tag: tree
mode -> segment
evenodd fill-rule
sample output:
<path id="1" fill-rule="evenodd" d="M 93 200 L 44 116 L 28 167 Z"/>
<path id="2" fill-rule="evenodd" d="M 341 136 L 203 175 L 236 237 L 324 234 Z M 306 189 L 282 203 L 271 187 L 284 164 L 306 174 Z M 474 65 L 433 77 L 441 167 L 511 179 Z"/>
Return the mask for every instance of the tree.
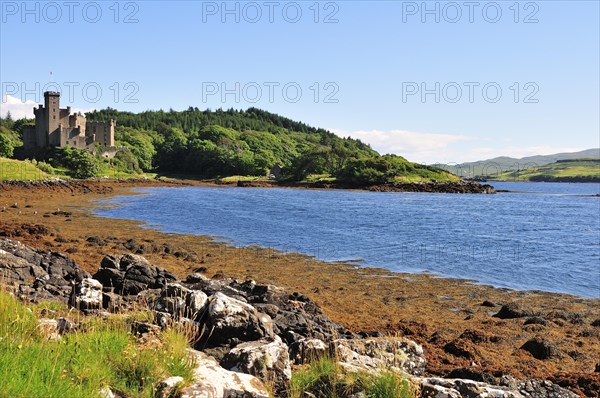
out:
<path id="1" fill-rule="evenodd" d="M 143 130 L 138 130 L 128 127 L 120 128 L 117 134 L 118 140 L 123 142 L 131 151 L 136 158 L 140 168 L 141 168 L 145 171 L 149 171 L 152 169 L 154 156 L 157 154 L 153 142 L 153 137 L 149 134 L 156 133 Z"/>
<path id="2" fill-rule="evenodd" d="M 0 134 L 0 157 L 12 157 L 14 152 L 14 148 L 12 140 L 7 136 L 3 134 Z"/>
<path id="3" fill-rule="evenodd" d="M 323 154 L 324 162 L 324 166 L 326 170 L 330 175 L 335 176 L 339 176 L 346 165 L 351 156 L 351 152 L 342 146 L 338 144 L 334 144 L 331 148 L 325 149 Z"/>
<path id="4" fill-rule="evenodd" d="M 86 150 L 67 147 L 62 151 L 61 162 L 62 164 L 71 170 L 71 175 L 73 178 L 82 179 L 93 177 L 98 175 L 100 171 L 100 161 Z"/>

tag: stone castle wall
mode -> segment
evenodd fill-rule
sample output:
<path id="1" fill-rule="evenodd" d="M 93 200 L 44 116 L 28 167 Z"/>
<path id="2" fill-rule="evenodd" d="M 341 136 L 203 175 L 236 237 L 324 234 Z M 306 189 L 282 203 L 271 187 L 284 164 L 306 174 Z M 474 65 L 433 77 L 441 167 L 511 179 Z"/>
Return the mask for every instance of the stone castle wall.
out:
<path id="1" fill-rule="evenodd" d="M 100 144 L 107 147 L 114 146 L 114 131 L 116 124 L 114 120 L 107 122 L 88 122 L 82 114 L 71 114 L 71 107 L 60 109 L 60 92 L 44 92 L 44 105 L 40 104 L 38 108 L 34 108 L 35 122 L 35 127 L 26 127 L 23 131 L 23 141 L 26 149 L 43 148 L 49 146 L 63 147 L 68 146 L 83 149 L 87 149 L 94 144 Z"/>

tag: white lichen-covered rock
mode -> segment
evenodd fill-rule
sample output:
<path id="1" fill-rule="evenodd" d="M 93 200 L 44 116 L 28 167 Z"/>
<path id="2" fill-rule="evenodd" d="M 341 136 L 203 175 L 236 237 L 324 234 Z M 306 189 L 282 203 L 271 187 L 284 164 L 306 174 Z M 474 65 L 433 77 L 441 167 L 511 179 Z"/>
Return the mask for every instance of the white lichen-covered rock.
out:
<path id="1" fill-rule="evenodd" d="M 246 341 L 254 341 L 266 338 L 270 339 L 274 338 L 272 319 L 267 315 L 259 312 L 252 306 L 239 300 L 227 296 L 219 292 L 209 298 L 207 326 L 211 333 L 209 340 L 209 344 L 219 345 L 230 344 L 236 344 Z"/>
<path id="2" fill-rule="evenodd" d="M 173 396 L 176 388 L 180 384 L 184 382 L 183 378 L 179 376 L 173 376 L 168 378 L 167 378 L 158 383 L 156 387 L 155 386 L 154 398 L 168 398 Z"/>
<path id="3" fill-rule="evenodd" d="M 509 386 L 495 386 L 480 382 L 470 380 L 460 379 L 426 378 L 410 377 L 411 383 L 416 386 L 421 392 L 421 397 L 448 398 L 538 398 L 544 397 L 565 398 L 576 398 L 579 396 L 574 393 L 548 381 L 538 380 L 528 380 L 520 382 L 516 381 Z"/>
<path id="4" fill-rule="evenodd" d="M 299 364 L 309 363 L 314 360 L 324 356 L 328 351 L 328 347 L 322 340 L 314 338 L 300 338 L 290 346 L 290 356 L 294 363 Z"/>
<path id="5" fill-rule="evenodd" d="M 197 351 L 189 350 L 189 354 L 195 362 L 194 376 L 195 382 L 189 386 L 182 389 L 179 396 L 181 398 L 269 398 L 269 394 L 263 383 L 254 376 L 227 370 L 221 367 L 215 359 Z"/>
<path id="6" fill-rule="evenodd" d="M 225 368 L 234 371 L 249 374 L 256 376 L 262 380 L 274 381 L 277 391 L 284 391 L 287 387 L 292 376 L 291 367 L 288 350 L 288 347 L 277 335 L 273 341 L 262 340 L 242 343 L 231 350 L 221 361 L 221 365 Z"/>
<path id="7" fill-rule="evenodd" d="M 98 392 L 100 398 L 117 398 L 117 397 L 108 386 L 103 386 Z"/>
<path id="8" fill-rule="evenodd" d="M 161 291 L 160 297 L 156 303 L 155 309 L 158 311 L 168 313 L 176 318 L 184 317 L 196 320 L 201 320 L 205 314 L 208 303 L 208 296 L 203 292 L 199 290 L 192 290 L 178 283 L 168 283 L 165 288 Z"/>
<path id="9" fill-rule="evenodd" d="M 424 374 L 426 363 L 423 349 L 419 344 L 407 339 L 385 339 L 374 338 L 370 339 L 338 339 L 333 342 L 333 347 L 341 366 L 348 371 L 353 372 L 358 372 L 365 371 L 373 373 L 377 373 L 387 369 L 400 372 L 405 372 L 409 374 L 418 376 Z"/>
<path id="10" fill-rule="evenodd" d="M 57 340 L 61 338 L 59 333 L 59 329 L 57 320 L 51 319 L 43 318 L 38 320 L 38 329 L 43 337 L 48 340 Z"/>
<path id="11" fill-rule="evenodd" d="M 103 303 L 102 284 L 97 280 L 90 278 L 84 278 L 74 286 L 71 298 L 71 304 L 72 306 L 81 310 L 94 310 L 101 309 Z"/>
<path id="12" fill-rule="evenodd" d="M 412 379 L 417 382 L 421 392 L 421 396 L 429 397 L 448 398 L 459 398 L 463 397 L 476 398 L 520 398 L 524 396 L 517 391 L 506 388 L 488 385 L 484 383 L 461 379 L 424 378 Z"/>
<path id="13" fill-rule="evenodd" d="M 186 297 L 186 304 L 188 308 L 189 316 L 193 319 L 201 319 L 204 315 L 208 306 L 208 296 L 203 292 L 199 290 L 190 291 Z"/>

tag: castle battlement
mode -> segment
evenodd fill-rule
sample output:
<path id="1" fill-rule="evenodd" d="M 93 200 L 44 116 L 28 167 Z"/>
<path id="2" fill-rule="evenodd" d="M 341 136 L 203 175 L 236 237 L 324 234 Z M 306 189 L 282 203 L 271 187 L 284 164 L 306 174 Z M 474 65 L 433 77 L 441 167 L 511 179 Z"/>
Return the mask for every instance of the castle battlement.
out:
<path id="1" fill-rule="evenodd" d="M 46 147 L 50 146 L 61 147 L 70 146 L 82 149 L 90 149 L 95 144 L 100 144 L 107 147 L 114 146 L 114 130 L 117 123 L 113 120 L 105 122 L 92 121 L 88 122 L 85 117 L 79 113 L 73 114 L 70 106 L 65 109 L 60 109 L 60 93 L 48 91 L 44 93 L 44 104 L 34 108 L 35 126 L 23 128 L 23 137 L 25 148 L 29 149 Z"/>

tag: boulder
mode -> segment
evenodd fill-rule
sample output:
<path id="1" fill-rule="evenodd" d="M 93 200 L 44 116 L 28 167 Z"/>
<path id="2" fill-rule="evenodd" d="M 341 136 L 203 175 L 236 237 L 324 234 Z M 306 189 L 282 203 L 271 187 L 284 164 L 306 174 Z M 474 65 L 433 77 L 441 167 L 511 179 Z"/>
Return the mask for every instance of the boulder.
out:
<path id="1" fill-rule="evenodd" d="M 470 380 L 459 379 L 425 378 L 410 378 L 413 384 L 416 385 L 421 392 L 420 397 L 453 398 L 465 397 L 470 398 L 487 398 L 491 397 L 500 398 L 547 398 L 551 397 L 556 398 L 577 398 L 578 395 L 549 381 L 534 379 L 522 381 L 518 381 L 509 376 L 502 376 L 499 386 Z"/>
<path id="2" fill-rule="evenodd" d="M 560 351 L 555 345 L 548 342 L 540 338 L 536 337 L 536 338 L 529 340 L 521 346 L 521 350 L 522 349 L 528 352 L 537 359 L 543 360 L 560 357 L 562 356 Z"/>
<path id="3" fill-rule="evenodd" d="M 527 317 L 534 316 L 533 311 L 527 308 L 522 307 L 522 306 L 515 302 L 510 303 L 502 306 L 499 312 L 493 316 L 502 319 L 509 319 Z"/>
<path id="4" fill-rule="evenodd" d="M 176 281 L 176 277 L 172 274 L 158 267 L 152 265 L 143 256 L 131 254 L 127 254 L 121 257 L 105 256 L 102 261 L 101 266 L 93 277 L 104 285 L 106 290 L 113 291 L 122 295 L 135 295 L 147 289 L 157 289 L 164 288 L 168 282 Z"/>
<path id="5" fill-rule="evenodd" d="M 57 320 L 53 319 L 42 318 L 38 320 L 38 329 L 40 333 L 45 339 L 50 340 L 56 340 L 60 339 L 60 337 Z"/>
<path id="6" fill-rule="evenodd" d="M 425 378 L 420 379 L 413 379 L 418 386 L 421 392 L 421 397 L 452 398 L 485 398 L 489 397 L 502 398 L 520 398 L 525 397 L 519 392 L 505 387 L 493 386 L 483 383 L 469 380 L 457 379 Z"/>
<path id="7" fill-rule="evenodd" d="M 182 389 L 179 394 L 179 398 L 269 398 L 269 393 L 262 382 L 255 377 L 247 374 L 233 372 L 222 368 L 214 358 L 206 356 L 205 354 L 198 351 L 190 350 L 189 353 L 196 365 L 194 372 L 194 376 L 195 382 L 189 386 Z"/>
<path id="8" fill-rule="evenodd" d="M 473 344 L 466 340 L 460 339 L 456 339 L 444 345 L 443 349 L 447 353 L 457 357 L 465 358 L 470 360 L 475 358 L 477 351 Z"/>
<path id="9" fill-rule="evenodd" d="M 572 392 L 563 388 L 558 385 L 547 380 L 533 379 L 517 382 L 517 386 L 516 389 L 524 396 L 530 398 L 545 398 L 549 397 L 556 398 L 577 398 L 580 396 Z"/>
<path id="10" fill-rule="evenodd" d="M 206 310 L 208 306 L 208 296 L 204 292 L 197 290 L 193 290 L 195 291 L 190 291 L 186 297 L 186 304 L 188 309 L 189 315 L 192 319 L 200 320 L 204 317 Z"/>
<path id="11" fill-rule="evenodd" d="M 227 345 L 232 346 L 243 342 L 259 340 L 266 338 L 273 339 L 274 337 L 272 320 L 268 315 L 260 313 L 252 306 L 239 300 L 227 296 L 219 292 L 209 298 L 208 311 L 207 327 L 210 333 L 208 340 L 209 346 Z"/>
<path id="12" fill-rule="evenodd" d="M 261 285 L 252 280 L 240 281 L 231 279 L 211 280 L 204 278 L 195 277 L 190 279 L 195 281 L 188 286 L 195 290 L 201 290 L 209 296 L 220 293 L 238 300 L 252 305 L 260 312 L 266 313 L 272 318 L 274 333 L 280 336 L 288 346 L 292 346 L 297 341 L 304 338 L 315 338 L 325 341 L 329 341 L 340 336 L 352 336 L 346 329 L 330 320 L 315 303 L 306 296 L 298 293 L 289 294 L 285 289 L 271 285 Z"/>
<path id="13" fill-rule="evenodd" d="M 74 262 L 63 254 L 30 248 L 17 241 L 0 238 L 0 279 L 10 289 L 16 290 L 22 298 L 31 301 L 36 301 L 50 299 L 57 299 L 66 303 L 72 290 L 72 285 L 91 276 Z"/>
<path id="14" fill-rule="evenodd" d="M 424 374 L 426 363 L 423 348 L 415 342 L 404 338 L 396 339 L 372 338 L 374 339 L 339 339 L 332 342 L 332 349 L 336 354 L 341 366 L 349 372 L 358 372 L 365 371 L 371 373 L 378 373 L 384 370 L 390 370 L 400 372 L 405 372 L 416 376 Z"/>
<path id="15" fill-rule="evenodd" d="M 97 310 L 103 308 L 103 301 L 102 284 L 96 280 L 91 278 L 85 278 L 74 286 L 70 300 L 70 304 L 71 306 L 80 310 Z"/>
<path id="16" fill-rule="evenodd" d="M 486 307 L 490 307 L 492 308 L 497 306 L 497 304 L 491 301 L 487 300 L 485 300 L 479 305 Z"/>
<path id="17" fill-rule="evenodd" d="M 535 316 L 536 317 L 531 317 L 527 319 L 524 323 L 524 325 L 541 325 L 545 326 L 549 323 L 545 319 L 541 317 Z"/>
<path id="18" fill-rule="evenodd" d="M 208 304 L 208 296 L 203 292 L 199 290 L 192 290 L 178 283 L 167 283 L 166 287 L 160 292 L 160 297 L 156 303 L 155 308 L 157 311 L 166 312 L 176 318 L 185 317 L 198 321 L 203 320 Z"/>
<path id="19" fill-rule="evenodd" d="M 168 398 L 173 397 L 176 391 L 178 385 L 184 382 L 183 377 L 177 376 L 173 376 L 163 380 L 159 382 L 155 388 L 155 391 L 153 397 L 156 398 Z"/>
<path id="20" fill-rule="evenodd" d="M 277 336 L 272 341 L 262 340 L 242 343 L 238 345 L 228 353 L 225 356 L 220 362 L 221 366 L 232 371 L 241 372 L 255 376 L 264 381 L 274 382 L 275 388 L 278 392 L 283 392 L 288 389 L 292 374 L 287 345 Z"/>
<path id="21" fill-rule="evenodd" d="M 290 347 L 290 356 L 294 363 L 298 365 L 308 363 L 325 355 L 328 353 L 328 347 L 322 340 L 307 338 L 298 338 Z"/>

